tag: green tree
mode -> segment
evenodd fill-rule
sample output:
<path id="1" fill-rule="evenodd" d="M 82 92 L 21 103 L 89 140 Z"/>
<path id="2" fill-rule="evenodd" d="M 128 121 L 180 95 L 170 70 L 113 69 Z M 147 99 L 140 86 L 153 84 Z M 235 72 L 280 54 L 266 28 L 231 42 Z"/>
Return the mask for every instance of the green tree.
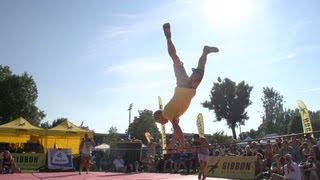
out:
<path id="1" fill-rule="evenodd" d="M 253 88 L 254 87 L 250 86 L 243 81 L 238 84 L 227 78 L 225 78 L 222 82 L 219 76 L 217 84 L 215 82 L 210 95 L 210 100 L 206 100 L 206 101 L 202 103 L 203 107 L 214 111 L 217 121 L 222 121 L 220 120 L 225 119 L 229 128 L 231 128 L 234 139 L 237 139 L 236 130 L 234 129 L 241 125 L 245 125 L 245 120 L 249 119 L 249 118 L 245 109 L 252 103 L 250 100 L 250 94 Z"/>
<path id="2" fill-rule="evenodd" d="M 241 140 L 243 140 L 247 138 L 248 137 L 252 138 L 253 139 L 257 139 L 258 137 L 258 131 L 254 130 L 255 129 L 250 129 L 250 131 L 244 132 L 242 132 L 239 136 Z"/>
<path id="3" fill-rule="evenodd" d="M 9 67 L 0 65 L 0 124 L 6 123 L 11 121 L 17 118 L 22 117 L 29 121 L 32 124 L 38 126 L 43 118 L 45 117 L 45 113 L 39 109 L 36 105 L 38 94 L 37 87 L 35 82 L 32 76 L 25 72 L 21 75 L 16 75 L 11 72 Z"/>
<path id="4" fill-rule="evenodd" d="M 128 133 L 133 137 L 140 140 L 145 144 L 147 143 L 147 141 L 145 137 L 145 132 L 149 132 L 153 138 L 158 138 L 160 137 L 160 133 L 153 118 L 153 112 L 150 110 L 144 109 L 146 110 L 142 110 L 138 111 L 139 113 L 139 117 L 134 117 L 134 119 L 132 123 L 129 126 L 127 133 Z"/>
<path id="5" fill-rule="evenodd" d="M 286 121 L 284 122 L 285 118 L 285 114 L 286 114 L 283 109 L 283 96 L 278 93 L 277 91 L 272 88 L 267 87 L 263 87 L 263 97 L 261 98 L 263 105 L 264 112 L 263 113 L 263 118 L 262 116 L 263 121 L 261 125 L 259 127 L 259 131 L 263 132 L 264 134 L 275 133 L 283 134 L 288 132 L 281 132 L 281 126 L 284 131 L 286 130 L 285 126 L 289 123 Z"/>
<path id="6" fill-rule="evenodd" d="M 288 134 L 295 133 L 303 133 L 303 128 L 301 120 L 301 117 L 298 109 L 295 109 L 295 111 L 292 111 L 291 116 L 291 120 L 289 124 L 288 125 Z"/>
<path id="7" fill-rule="evenodd" d="M 294 132 L 303 133 L 303 127 L 299 110 L 297 109 L 294 111 L 296 112 L 296 116 L 293 122 L 292 121 L 292 126 L 290 123 L 290 133 L 296 133 Z M 319 110 L 317 111 L 308 111 L 310 116 L 310 118 L 312 125 L 313 131 L 319 131 L 320 129 L 320 112 Z M 315 137 L 319 137 L 319 133 L 317 133 L 316 132 Z"/>
<path id="8" fill-rule="evenodd" d="M 310 115 L 311 123 L 312 121 L 313 131 L 319 131 L 320 129 L 320 110 L 314 112 L 312 111 L 310 112 L 309 110 Z"/>
<path id="9" fill-rule="evenodd" d="M 208 138 L 209 143 L 213 144 L 214 143 L 225 143 L 232 142 L 233 138 L 232 137 L 227 135 L 224 131 L 219 131 L 214 133 L 213 134 L 209 139 Z"/>
<path id="10" fill-rule="evenodd" d="M 42 122 L 40 126 L 43 128 L 48 129 L 55 127 L 63 122 L 67 120 L 67 118 L 57 118 L 59 119 L 55 119 L 51 124 L 47 121 L 43 123 Z"/>
<path id="11" fill-rule="evenodd" d="M 108 131 L 108 133 L 104 139 L 103 142 L 107 144 L 110 144 L 114 142 L 117 142 L 119 137 L 118 132 L 118 131 L 117 127 L 113 126 L 111 126 Z"/>
<path id="12" fill-rule="evenodd" d="M 79 125 L 79 129 L 80 128 L 84 130 L 89 130 L 89 126 L 85 126 L 84 123 L 84 121 L 81 121 L 83 122 Z"/>

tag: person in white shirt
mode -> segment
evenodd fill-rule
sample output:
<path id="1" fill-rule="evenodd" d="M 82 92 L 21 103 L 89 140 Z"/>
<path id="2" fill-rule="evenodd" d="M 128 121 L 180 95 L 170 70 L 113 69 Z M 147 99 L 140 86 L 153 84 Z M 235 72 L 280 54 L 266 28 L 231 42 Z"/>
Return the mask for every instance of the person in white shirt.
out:
<path id="1" fill-rule="evenodd" d="M 95 145 L 95 141 L 94 143 L 93 139 L 90 139 L 88 134 L 85 134 L 83 139 L 82 140 L 80 144 L 79 150 L 80 154 L 80 164 L 79 173 L 80 175 L 84 167 L 86 170 L 86 174 L 88 174 L 90 166 L 92 153 L 92 149 L 94 149 Z"/>
<path id="2" fill-rule="evenodd" d="M 120 172 L 124 172 L 125 167 L 124 164 L 124 160 L 120 157 L 122 156 L 118 156 L 116 157 L 118 158 L 114 159 L 113 164 L 116 170 L 116 171 Z"/>
<path id="3" fill-rule="evenodd" d="M 284 166 L 284 180 L 301 180 L 301 172 L 299 167 L 297 163 L 292 161 L 292 155 L 290 154 L 286 154 L 285 157 L 286 161 L 286 164 Z"/>

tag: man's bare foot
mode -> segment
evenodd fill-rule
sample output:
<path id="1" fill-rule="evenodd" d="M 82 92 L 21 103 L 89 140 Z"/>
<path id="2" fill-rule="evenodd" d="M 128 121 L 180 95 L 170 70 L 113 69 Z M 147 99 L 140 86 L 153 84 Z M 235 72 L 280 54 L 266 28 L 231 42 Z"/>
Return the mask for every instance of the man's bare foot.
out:
<path id="1" fill-rule="evenodd" d="M 211 53 L 215 53 L 219 52 L 219 49 L 215 47 L 205 46 L 204 45 L 203 52 L 207 54 Z"/>
<path id="2" fill-rule="evenodd" d="M 163 30 L 165 35 L 167 39 L 171 38 L 170 23 L 166 23 L 164 24 L 163 25 Z"/>

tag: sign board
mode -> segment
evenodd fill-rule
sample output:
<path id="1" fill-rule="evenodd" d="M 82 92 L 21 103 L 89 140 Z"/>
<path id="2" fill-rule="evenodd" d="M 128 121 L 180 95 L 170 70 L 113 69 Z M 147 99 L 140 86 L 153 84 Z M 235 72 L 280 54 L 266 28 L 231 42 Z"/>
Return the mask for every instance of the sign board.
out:
<path id="1" fill-rule="evenodd" d="M 48 149 L 48 169 L 52 169 L 65 170 L 73 169 L 73 163 L 71 149 Z"/>
<path id="2" fill-rule="evenodd" d="M 17 167 L 23 170 L 35 170 L 45 166 L 46 165 L 45 163 L 46 157 L 44 153 L 11 153 L 16 163 Z"/>
<path id="3" fill-rule="evenodd" d="M 209 177 L 217 177 L 235 179 L 255 179 L 255 176 L 260 173 L 260 164 L 256 156 L 210 156 L 208 160 L 207 166 L 205 170 L 205 175 Z"/>

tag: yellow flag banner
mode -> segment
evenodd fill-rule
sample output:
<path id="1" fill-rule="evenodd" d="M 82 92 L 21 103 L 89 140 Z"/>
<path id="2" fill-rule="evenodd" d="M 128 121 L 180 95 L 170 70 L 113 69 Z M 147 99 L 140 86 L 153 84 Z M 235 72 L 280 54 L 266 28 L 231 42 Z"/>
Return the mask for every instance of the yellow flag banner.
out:
<path id="1" fill-rule="evenodd" d="M 165 149 L 166 147 L 166 134 L 165 125 L 161 125 L 161 129 L 162 141 L 162 149 Z M 158 102 L 160 111 L 161 110 L 163 109 L 163 105 L 162 100 L 160 96 L 158 96 Z M 166 154 L 166 150 L 163 150 L 162 154 Z"/>
<path id="2" fill-rule="evenodd" d="M 208 160 L 207 166 L 205 170 L 205 175 L 208 177 L 218 177 L 222 178 L 239 179 L 255 179 L 256 175 L 260 175 L 262 167 L 262 163 L 259 162 L 256 156 L 210 156 Z"/>
<path id="3" fill-rule="evenodd" d="M 198 133 L 200 137 L 204 137 L 204 121 L 203 116 L 200 112 L 197 117 L 197 125 Z"/>
<path id="4" fill-rule="evenodd" d="M 305 105 L 303 101 L 299 100 L 297 100 L 297 102 L 299 109 L 301 117 L 302 124 L 304 133 L 309 133 L 313 131 L 312 124 L 311 120 L 310 119 L 309 113 L 306 106 Z M 311 134 L 311 137 L 313 137 L 313 134 Z"/>

